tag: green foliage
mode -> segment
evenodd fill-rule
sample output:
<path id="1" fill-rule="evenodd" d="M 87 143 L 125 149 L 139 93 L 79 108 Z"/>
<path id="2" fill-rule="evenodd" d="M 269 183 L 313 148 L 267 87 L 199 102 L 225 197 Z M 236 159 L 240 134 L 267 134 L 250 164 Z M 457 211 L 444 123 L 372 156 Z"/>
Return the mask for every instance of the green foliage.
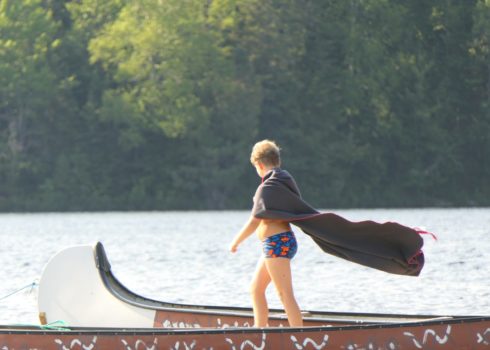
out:
<path id="1" fill-rule="evenodd" d="M 490 3 L 486 0 L 454 1 L 324 0 L 164 0 L 0 0 L 0 210 L 127 210 L 248 208 L 258 180 L 248 160 L 252 143 L 261 138 L 275 138 L 283 148 L 284 166 L 296 176 L 305 198 L 317 207 L 430 206 L 489 205 L 490 189 Z"/>
<path id="2" fill-rule="evenodd" d="M 43 167 L 39 156 L 42 151 L 40 147 L 49 131 L 52 120 L 53 105 L 57 97 L 57 92 L 61 90 L 50 67 L 50 54 L 60 44 L 56 37 L 57 25 L 52 19 L 51 12 L 43 7 L 41 0 L 20 1 L 1 1 L 0 9 L 0 156 L 2 163 L 0 174 L 2 181 L 2 197 L 7 199 L 19 195 L 27 195 L 36 191 L 36 184 L 44 174 Z"/>

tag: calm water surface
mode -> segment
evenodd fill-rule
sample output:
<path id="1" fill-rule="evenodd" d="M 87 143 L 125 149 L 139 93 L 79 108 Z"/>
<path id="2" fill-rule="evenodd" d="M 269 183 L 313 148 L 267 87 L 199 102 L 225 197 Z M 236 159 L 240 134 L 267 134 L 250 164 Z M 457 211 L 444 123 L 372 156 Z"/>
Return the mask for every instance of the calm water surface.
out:
<path id="1" fill-rule="evenodd" d="M 0 214 L 0 260 L 2 268 L 0 276 L 0 298 L 39 279 L 42 269 L 52 255 L 66 246 L 103 242 L 116 277 L 131 290 L 144 296 L 159 300 L 192 304 L 250 306 L 248 285 L 260 253 L 259 241 L 254 237 L 245 242 L 234 255 L 228 252 L 229 243 L 248 217 L 248 211 L 221 211 L 217 212 L 175 212 L 24 214 Z M 340 210 L 335 212 L 351 220 L 395 221 L 411 227 L 422 227 L 437 234 L 438 242 L 425 235 L 426 266 L 418 278 L 392 275 L 366 268 L 325 254 L 305 235 L 295 228 L 300 247 L 292 265 L 296 296 L 302 309 L 361 312 L 490 315 L 490 208 L 475 209 Z M 37 288 L 25 290 L 0 301 L 0 324 L 37 323 Z M 267 291 L 271 307 L 281 307 L 273 289 Z"/>

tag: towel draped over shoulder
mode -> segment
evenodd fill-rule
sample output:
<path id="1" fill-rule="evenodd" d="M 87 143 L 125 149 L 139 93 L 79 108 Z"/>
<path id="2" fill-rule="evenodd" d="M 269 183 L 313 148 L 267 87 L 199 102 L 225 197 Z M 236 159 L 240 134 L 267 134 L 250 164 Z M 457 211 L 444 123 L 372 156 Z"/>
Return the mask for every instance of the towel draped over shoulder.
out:
<path id="1" fill-rule="evenodd" d="M 272 219 L 288 221 L 298 227 L 313 239 L 316 244 L 325 252 L 344 259 L 369 267 L 381 270 L 389 273 L 412 276 L 418 276 L 424 264 L 424 256 L 422 251 L 423 241 L 417 230 L 393 222 L 379 223 L 371 221 L 352 222 L 338 215 L 331 213 L 321 213 L 312 207 L 301 198 L 300 192 L 292 176 L 286 171 L 279 168 L 275 168 L 267 173 L 263 179 L 263 183 L 259 186 L 254 197 L 253 216 L 262 219 Z"/>

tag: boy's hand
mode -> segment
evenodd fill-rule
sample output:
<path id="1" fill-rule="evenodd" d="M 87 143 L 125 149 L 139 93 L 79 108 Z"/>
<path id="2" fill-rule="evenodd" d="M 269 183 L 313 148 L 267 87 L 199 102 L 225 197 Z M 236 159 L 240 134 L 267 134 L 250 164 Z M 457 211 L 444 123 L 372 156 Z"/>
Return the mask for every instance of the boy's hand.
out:
<path id="1" fill-rule="evenodd" d="M 237 250 L 238 246 L 239 245 L 233 242 L 230 246 L 229 250 L 230 250 L 231 253 L 235 253 Z"/>

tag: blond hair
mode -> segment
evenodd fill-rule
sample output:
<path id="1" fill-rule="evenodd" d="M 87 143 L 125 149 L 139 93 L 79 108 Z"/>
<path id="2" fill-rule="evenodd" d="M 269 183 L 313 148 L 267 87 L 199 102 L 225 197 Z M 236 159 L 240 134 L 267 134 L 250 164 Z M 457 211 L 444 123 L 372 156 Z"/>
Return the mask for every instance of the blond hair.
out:
<path id="1" fill-rule="evenodd" d="M 281 163 L 280 154 L 280 149 L 278 145 L 273 141 L 267 139 L 256 143 L 253 147 L 250 159 L 251 163 L 255 165 L 259 161 L 266 166 L 278 167 Z"/>

